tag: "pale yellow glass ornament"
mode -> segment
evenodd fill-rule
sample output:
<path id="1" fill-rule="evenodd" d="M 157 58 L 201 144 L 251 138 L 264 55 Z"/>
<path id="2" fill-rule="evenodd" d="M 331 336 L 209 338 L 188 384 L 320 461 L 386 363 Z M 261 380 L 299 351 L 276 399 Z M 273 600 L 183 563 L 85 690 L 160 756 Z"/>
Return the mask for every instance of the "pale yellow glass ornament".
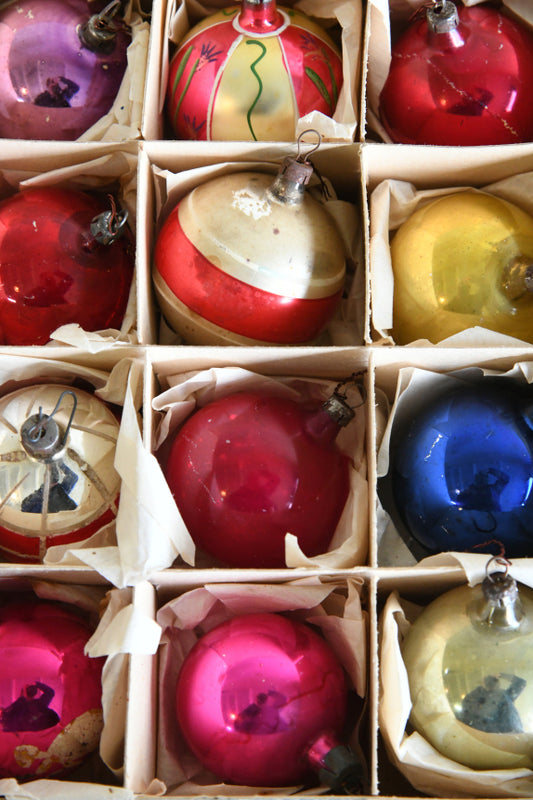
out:
<path id="1" fill-rule="evenodd" d="M 505 572 L 489 572 L 483 583 L 473 587 L 462 586 L 445 593 L 428 605 L 412 625 L 402 647 L 403 659 L 408 673 L 412 707 L 409 723 L 443 755 L 467 766 L 478 770 L 533 767 L 533 590 L 518 584 Z"/>

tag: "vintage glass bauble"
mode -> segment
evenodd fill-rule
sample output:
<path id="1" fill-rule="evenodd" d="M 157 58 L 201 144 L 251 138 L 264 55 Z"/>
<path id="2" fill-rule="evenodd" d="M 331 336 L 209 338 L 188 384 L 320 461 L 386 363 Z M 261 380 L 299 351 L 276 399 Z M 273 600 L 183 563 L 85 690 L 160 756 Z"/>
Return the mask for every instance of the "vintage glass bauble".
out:
<path id="1" fill-rule="evenodd" d="M 276 177 L 258 172 L 238 172 L 212 179 L 187 194 L 170 213 L 160 230 L 155 247 L 153 280 L 157 299 L 167 322 L 190 344 L 303 344 L 315 341 L 331 320 L 339 304 L 345 281 L 345 254 L 343 242 L 331 214 L 304 188 L 313 168 L 289 158 Z"/>
<path id="2" fill-rule="evenodd" d="M 512 19 L 503 12 L 487 3 L 464 7 L 447 0 L 431 3 L 424 14 L 420 15 L 393 46 L 390 70 L 380 97 L 380 117 L 392 141 L 401 143 L 459 146 L 509 144 L 532 141 L 533 137 L 533 106 L 530 101 L 530 88 L 533 77 L 533 34 L 525 24 Z"/>
<path id="3" fill-rule="evenodd" d="M 250 786 L 286 786 L 308 781 L 315 770 L 322 780 L 337 789 L 356 784 L 361 778 L 360 766 L 351 751 L 339 743 L 347 713 L 347 692 L 344 671 L 328 644 L 308 626 L 276 613 L 238 616 L 217 626 L 202 637 L 188 654 L 179 674 L 176 696 L 177 721 L 190 748 L 203 765 L 223 781 Z"/>
<path id="4" fill-rule="evenodd" d="M 23 189 L 0 203 L 0 345 L 40 345 L 48 342 L 53 331 L 63 324 L 77 323 L 85 330 L 92 331 L 120 327 L 128 301 L 134 266 L 132 242 L 126 231 L 123 237 L 125 217 L 124 212 L 116 210 L 113 201 L 78 191 L 54 187 Z"/>
<path id="5" fill-rule="evenodd" d="M 526 768 L 533 768 L 531 744 L 533 737 L 533 591 L 499 572 L 488 576 L 481 584 L 452 589 L 431 602 L 413 623 L 403 643 L 402 654 L 408 674 L 412 705 L 410 720 L 414 728 L 444 756 L 476 770 Z"/>
<path id="6" fill-rule="evenodd" d="M 483 192 L 465 191 L 443 196 L 419 208 L 401 225 L 392 238 L 391 255 L 394 274 L 394 301 L 393 334 L 396 342 L 403 345 L 422 337 L 436 343 L 467 328 L 479 326 L 529 342 L 533 342 L 533 217 L 514 204 Z"/>
<path id="7" fill-rule="evenodd" d="M 97 748 L 103 724 L 101 701 L 101 678 L 103 658 L 92 659 L 84 654 L 84 648 L 92 633 L 90 626 L 74 608 L 58 603 L 33 599 L 13 601 L 0 606 L 0 777 L 26 780 L 66 775 Z"/>
<path id="8" fill-rule="evenodd" d="M 95 14 L 87 0 L 16 0 L 1 7 L 0 14 L 0 50 L 2 57 L 0 68 L 0 137 L 9 139 L 60 140 L 72 141 L 78 138 L 110 109 L 115 99 L 127 65 L 126 51 L 131 38 L 124 25 L 112 20 L 120 3 L 114 2 Z"/>
<path id="9" fill-rule="evenodd" d="M 497 383 L 485 379 L 473 384 L 455 384 L 423 407 L 406 424 L 393 431 L 391 443 L 391 478 L 396 508 L 411 535 L 430 552 L 480 550 L 481 545 L 495 541 L 501 543 L 508 558 L 533 556 L 533 434 L 532 395 L 527 389 L 522 392 L 513 382 L 505 381 Z"/>
<path id="10" fill-rule="evenodd" d="M 349 422 L 354 413 L 343 402 L 339 407 L 334 397 L 325 408 L 319 404 L 308 406 L 291 399 L 257 391 L 230 394 L 211 402 L 191 415 L 174 439 L 165 468 L 166 477 L 184 521 L 196 545 L 221 562 L 236 567 L 285 567 L 285 533 L 293 533 L 305 555 L 314 556 L 327 550 L 347 499 L 349 490 L 349 458 L 338 449 L 335 438 L 341 427 Z"/>
<path id="11" fill-rule="evenodd" d="M 75 543 L 87 538 L 116 517 L 120 478 L 114 467 L 115 446 L 120 424 L 109 407 L 95 396 L 79 389 L 53 384 L 37 384 L 9 393 L 0 399 L 0 552 L 11 560 L 42 560 L 49 546 Z"/>
<path id="12" fill-rule="evenodd" d="M 188 33 L 171 60 L 167 90 L 167 114 L 177 138 L 204 140 L 294 140 L 298 118 L 315 110 L 333 116 L 342 82 L 342 61 L 337 49 L 324 29 L 297 9 L 277 7 L 275 0 L 243 0 L 242 7 L 234 6 L 220 10 L 203 20 Z"/>

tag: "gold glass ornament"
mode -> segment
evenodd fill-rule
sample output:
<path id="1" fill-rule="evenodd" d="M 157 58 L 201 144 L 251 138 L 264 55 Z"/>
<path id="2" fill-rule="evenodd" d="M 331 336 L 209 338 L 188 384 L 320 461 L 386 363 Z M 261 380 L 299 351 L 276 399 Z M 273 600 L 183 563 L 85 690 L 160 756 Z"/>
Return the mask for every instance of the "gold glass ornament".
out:
<path id="1" fill-rule="evenodd" d="M 479 326 L 533 343 L 533 218 L 517 206 L 500 198 L 479 191 L 469 190 L 444 196 L 416 210 L 400 227 L 392 238 L 391 253 L 394 281 L 393 336 L 397 344 L 406 344 L 417 339 L 427 339 L 435 343 L 468 328 Z"/>
<path id="2" fill-rule="evenodd" d="M 402 648 L 403 659 L 408 673 L 412 706 L 410 722 L 443 756 L 478 770 L 533 767 L 533 590 L 518 584 L 506 571 L 490 572 L 481 584 L 456 588 L 444 594 L 429 604 L 411 626 Z"/>

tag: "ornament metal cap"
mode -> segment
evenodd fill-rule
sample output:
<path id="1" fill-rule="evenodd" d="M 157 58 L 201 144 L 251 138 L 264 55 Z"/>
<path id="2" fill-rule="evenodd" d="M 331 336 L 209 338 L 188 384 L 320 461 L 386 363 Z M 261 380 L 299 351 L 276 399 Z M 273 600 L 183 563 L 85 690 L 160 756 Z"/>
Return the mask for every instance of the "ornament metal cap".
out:
<path id="1" fill-rule="evenodd" d="M 92 15 L 84 24 L 79 26 L 78 31 L 79 38 L 83 45 L 93 52 L 99 52 L 103 54 L 109 54 L 114 50 L 117 33 L 117 29 L 112 19 L 116 14 L 119 9 L 121 4 L 120 0 L 112 0 L 100 13 Z"/>
<path id="2" fill-rule="evenodd" d="M 106 245 L 110 245 L 123 235 L 128 216 L 127 210 L 122 210 L 118 211 L 113 199 L 110 195 L 111 209 L 95 216 L 91 222 L 90 228 L 92 236 L 101 244 Z"/>
<path id="3" fill-rule="evenodd" d="M 321 143 L 321 136 L 319 132 L 314 130 L 308 130 L 299 135 L 297 142 L 298 146 L 298 153 L 296 157 L 286 157 L 283 162 L 268 192 L 274 199 L 287 204 L 300 204 L 307 185 L 314 171 L 312 164 L 307 160 L 310 154 L 318 149 Z M 302 137 L 310 133 L 315 133 L 319 139 L 305 157 L 301 152 Z"/>
<path id="4" fill-rule="evenodd" d="M 519 256 L 512 261 L 505 269 L 502 278 L 502 288 L 504 292 L 510 300 L 515 300 L 521 297 L 527 293 L 533 293 L 533 265 L 530 258 Z"/>
<path id="5" fill-rule="evenodd" d="M 355 410 L 359 405 L 363 405 L 366 400 L 366 391 L 364 386 L 354 375 L 349 378 L 340 382 L 336 387 L 331 396 L 323 403 L 322 407 L 333 419 L 339 427 L 344 427 L 349 424 L 355 415 Z M 361 402 L 355 406 L 349 404 L 345 394 L 341 394 L 341 387 L 345 386 L 350 383 L 357 384 L 362 396 Z"/>
<path id="6" fill-rule="evenodd" d="M 38 409 L 40 413 L 29 416 L 22 425 L 20 431 L 21 443 L 28 455 L 40 461 L 52 461 L 57 459 L 64 450 L 70 428 L 72 424 L 77 405 L 76 395 L 71 391 L 65 391 L 60 394 L 55 407 L 49 415 L 42 413 L 42 408 Z M 53 417 L 60 405 L 65 395 L 70 395 L 73 400 L 73 408 L 66 429 L 56 423 Z"/>
<path id="7" fill-rule="evenodd" d="M 485 604 L 481 610 L 480 617 L 482 621 L 497 628 L 517 629 L 523 616 L 517 581 L 508 574 L 509 561 L 495 556 L 487 564 L 487 575 L 482 583 L 482 591 Z M 505 571 L 489 572 L 489 566 L 493 561 L 505 567 Z"/>
<path id="8" fill-rule="evenodd" d="M 323 758 L 324 767 L 318 772 L 320 780 L 328 786 L 336 793 L 351 794 L 357 794 L 361 792 L 363 780 L 363 771 L 361 762 L 359 761 L 352 750 L 347 745 L 338 745 L 330 750 Z"/>
<path id="9" fill-rule="evenodd" d="M 427 9 L 427 20 L 430 31 L 438 34 L 448 33 L 456 29 L 459 23 L 459 18 L 456 6 L 451 0 L 442 0 Z"/>

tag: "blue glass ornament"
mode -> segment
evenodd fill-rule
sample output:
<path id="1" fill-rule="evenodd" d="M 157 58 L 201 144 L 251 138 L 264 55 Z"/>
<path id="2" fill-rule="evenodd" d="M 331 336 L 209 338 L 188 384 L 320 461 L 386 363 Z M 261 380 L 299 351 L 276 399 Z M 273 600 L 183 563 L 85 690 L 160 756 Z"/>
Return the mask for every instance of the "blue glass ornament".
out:
<path id="1" fill-rule="evenodd" d="M 392 431 L 390 476 L 395 507 L 410 535 L 430 553 L 449 551 L 493 552 L 495 542 L 508 558 L 533 556 L 533 434 L 532 425 L 533 399 L 530 393 L 522 391 L 513 383 L 485 379 L 475 384 L 460 384 L 445 392 L 416 415 L 402 431 Z"/>

